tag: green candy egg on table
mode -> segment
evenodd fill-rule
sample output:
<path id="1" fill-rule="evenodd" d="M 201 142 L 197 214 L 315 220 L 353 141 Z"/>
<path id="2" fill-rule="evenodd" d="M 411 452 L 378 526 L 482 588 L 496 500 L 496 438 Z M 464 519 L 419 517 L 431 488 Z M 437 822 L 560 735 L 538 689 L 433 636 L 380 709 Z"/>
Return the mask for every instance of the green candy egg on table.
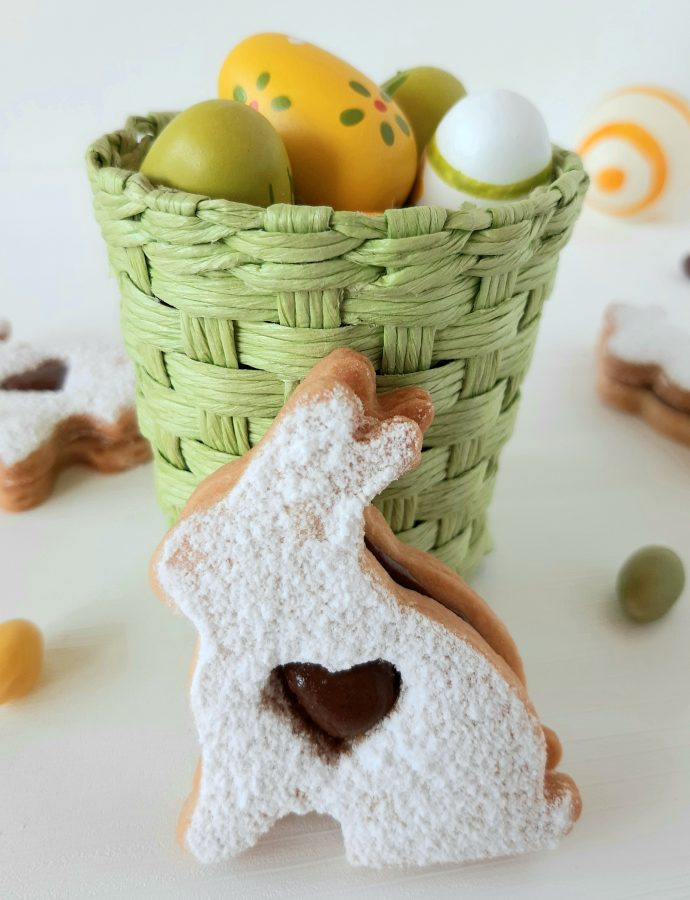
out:
<path id="1" fill-rule="evenodd" d="M 660 546 L 647 546 L 634 553 L 625 563 L 619 572 L 616 588 L 618 598 L 625 613 L 632 619 L 639 622 L 650 622 L 660 618 L 666 614 L 680 596 L 684 588 L 685 576 L 683 564 L 677 554 L 668 548 Z"/>
<path id="2" fill-rule="evenodd" d="M 467 93 L 462 83 L 452 74 L 442 69 L 429 66 L 420 66 L 399 72 L 382 85 L 382 89 L 395 100 L 412 126 L 420 156 L 447 111 Z"/>
<path id="3" fill-rule="evenodd" d="M 230 100 L 214 99 L 195 104 L 179 114 L 164 128 L 147 153 L 140 170 L 152 183 L 192 193 L 265 207 L 274 203 L 293 203 L 293 194 L 290 162 L 281 138 L 265 117 L 247 105 Z"/>

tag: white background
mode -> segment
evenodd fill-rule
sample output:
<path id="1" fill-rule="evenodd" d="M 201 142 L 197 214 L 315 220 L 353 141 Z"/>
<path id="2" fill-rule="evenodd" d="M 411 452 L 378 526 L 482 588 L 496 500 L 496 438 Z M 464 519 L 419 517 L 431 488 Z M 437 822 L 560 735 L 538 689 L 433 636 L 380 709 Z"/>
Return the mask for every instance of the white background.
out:
<path id="1" fill-rule="evenodd" d="M 690 4 L 685 0 L 583 0 L 569 3 L 540 0 L 473 2 L 445 0 L 348 0 L 340 3 L 291 0 L 198 0 L 182 3 L 165 0 L 120 0 L 116 3 L 100 3 L 95 0 L 30 0 L 13 4 L 2 0 L 0 105 L 3 129 L 0 145 L 0 167 L 70 166 L 81 156 L 88 141 L 122 122 L 128 113 L 180 108 L 215 95 L 217 71 L 233 43 L 256 31 L 283 31 L 309 39 L 346 58 L 375 80 L 382 81 L 398 69 L 421 64 L 435 64 L 453 71 L 472 90 L 504 86 L 525 94 L 543 110 L 556 140 L 572 143 L 579 119 L 604 91 L 629 82 L 654 81 L 690 93 L 688 42 Z"/>
<path id="2" fill-rule="evenodd" d="M 604 306 L 613 298 L 662 302 L 680 319 L 690 311 L 690 283 L 680 275 L 678 260 L 690 250 L 690 227 L 684 225 L 625 226 L 586 214 L 563 258 L 557 289 L 546 309 L 534 364 L 528 379 L 515 435 L 505 452 L 491 516 L 496 547 L 473 581 L 509 625 L 523 653 L 535 704 L 565 742 L 564 770 L 575 776 L 584 797 L 584 817 L 557 852 L 466 867 L 379 873 L 351 870 L 344 864 L 336 823 L 315 817 L 283 822 L 255 850 L 224 866 L 201 869 L 173 844 L 174 821 L 192 775 L 197 748 L 187 708 L 186 671 L 192 640 L 190 628 L 153 600 L 146 582 L 146 563 L 165 526 L 154 502 L 149 466 L 111 479 L 75 470 L 65 474 L 52 501 L 27 514 L 0 517 L 0 619 L 23 615 L 42 625 L 49 649 L 42 687 L 22 703 L 0 709 L 0 898 L 312 897 L 690 898 L 690 606 L 688 592 L 667 619 L 642 629 L 624 621 L 611 597 L 616 571 L 628 554 L 644 543 L 667 543 L 690 561 L 690 450 L 655 435 L 636 420 L 601 407 L 593 390 L 592 350 Z M 128 113 L 182 107 L 214 93 L 217 67 L 233 42 L 256 30 L 284 30 L 311 39 L 345 56 L 377 80 L 412 64 L 432 63 L 453 69 L 471 89 L 505 85 L 526 94 L 542 108 L 556 140 L 571 145 L 581 117 L 602 92 L 628 81 L 655 81 L 690 94 L 687 2 L 469 3 L 224 3 L 122 2 L 118 4 L 33 2 L 11 5 L 3 0 L 0 34 L 0 314 L 12 318 L 17 336 L 30 339 L 82 330 L 116 333 L 117 294 L 92 217 L 82 158 L 88 140 L 121 125 Z"/>

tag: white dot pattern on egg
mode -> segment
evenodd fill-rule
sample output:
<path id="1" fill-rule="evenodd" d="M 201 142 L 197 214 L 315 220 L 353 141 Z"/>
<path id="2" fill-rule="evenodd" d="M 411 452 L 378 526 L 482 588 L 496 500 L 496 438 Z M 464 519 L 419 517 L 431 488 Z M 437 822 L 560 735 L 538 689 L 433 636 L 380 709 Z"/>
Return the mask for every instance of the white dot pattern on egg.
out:
<path id="1" fill-rule="evenodd" d="M 605 213 L 621 217 L 654 217 L 678 204 L 690 187 L 690 103 L 682 97 L 664 88 L 647 85 L 639 85 L 622 88 L 604 99 L 587 121 L 578 149 L 591 180 L 587 200 L 590 205 Z"/>
<path id="2" fill-rule="evenodd" d="M 552 148 L 544 119 L 534 105 L 522 96 L 508 90 L 497 90 L 467 95 L 451 108 L 440 124 L 429 146 L 422 174 L 422 181 L 417 200 L 418 205 L 438 205 L 452 208 L 467 200 L 486 205 L 506 202 L 527 194 L 534 187 L 549 180 L 552 173 Z"/>

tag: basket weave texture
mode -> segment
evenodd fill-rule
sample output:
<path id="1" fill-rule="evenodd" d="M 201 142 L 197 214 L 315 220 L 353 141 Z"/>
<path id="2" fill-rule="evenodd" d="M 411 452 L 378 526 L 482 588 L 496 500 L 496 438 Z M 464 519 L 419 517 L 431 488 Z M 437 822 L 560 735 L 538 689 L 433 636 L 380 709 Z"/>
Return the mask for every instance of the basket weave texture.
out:
<path id="1" fill-rule="evenodd" d="M 137 372 L 139 421 L 143 432 L 153 445 L 158 501 L 172 520 L 197 484 L 218 466 L 243 454 L 261 438 L 287 397 L 316 361 L 338 347 L 354 347 L 374 362 L 381 392 L 409 384 L 427 389 L 434 399 L 437 418 L 425 437 L 421 465 L 388 488 L 376 502 L 400 538 L 439 557 L 456 570 L 467 573 L 489 547 L 486 514 L 494 486 L 500 450 L 513 430 L 521 384 L 531 360 L 542 307 L 552 289 L 559 252 L 569 239 L 588 183 L 578 156 L 557 149 L 555 179 L 526 198 L 489 210 L 466 204 L 455 212 L 433 207 L 403 208 L 375 215 L 304 206 L 277 205 L 264 209 L 152 186 L 137 170 L 151 143 L 174 113 L 129 118 L 124 129 L 104 136 L 88 149 L 87 163 L 97 217 L 121 291 L 123 336 Z"/>

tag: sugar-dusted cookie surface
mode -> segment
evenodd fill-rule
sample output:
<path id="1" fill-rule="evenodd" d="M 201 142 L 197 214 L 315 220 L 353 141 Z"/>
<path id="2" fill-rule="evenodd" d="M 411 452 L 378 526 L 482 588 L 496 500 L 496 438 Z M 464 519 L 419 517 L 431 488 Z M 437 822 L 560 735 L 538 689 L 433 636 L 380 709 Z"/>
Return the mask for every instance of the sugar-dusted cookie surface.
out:
<path id="1" fill-rule="evenodd" d="M 598 350 L 599 363 L 598 382 L 599 393 L 604 401 L 622 410 L 640 415 L 652 428 L 682 443 L 690 444 L 690 334 L 676 327 L 670 322 L 664 309 L 656 306 L 640 307 L 622 303 L 609 305 L 606 312 Z"/>
<path id="2" fill-rule="evenodd" d="M 527 695 L 520 657 L 506 629 L 484 601 L 436 558 L 402 545 L 370 502 L 386 485 L 419 462 L 423 431 L 433 419 L 428 394 L 408 388 L 376 398 L 374 369 L 360 353 L 342 349 L 318 364 L 295 392 L 261 443 L 244 458 L 220 469 L 201 484 L 153 557 L 151 572 L 155 592 L 189 618 L 199 632 L 199 648 L 191 685 L 191 703 L 202 753 L 194 788 L 180 819 L 180 837 L 202 862 L 218 861 L 250 847 L 282 815 L 312 811 L 330 814 L 340 822 L 348 861 L 363 865 L 415 865 L 480 859 L 554 846 L 580 813 L 580 798 L 572 780 L 553 771 L 561 752 L 554 732 L 542 728 Z"/>
<path id="3" fill-rule="evenodd" d="M 0 345 L 0 506 L 11 511 L 24 510 L 37 505 L 47 498 L 60 471 L 69 465 L 81 463 L 103 472 L 121 471 L 149 459 L 150 449 L 139 433 L 134 408 L 135 389 L 132 368 L 122 348 L 103 342 L 85 346 L 68 342 L 42 347 L 5 339 Z"/>

